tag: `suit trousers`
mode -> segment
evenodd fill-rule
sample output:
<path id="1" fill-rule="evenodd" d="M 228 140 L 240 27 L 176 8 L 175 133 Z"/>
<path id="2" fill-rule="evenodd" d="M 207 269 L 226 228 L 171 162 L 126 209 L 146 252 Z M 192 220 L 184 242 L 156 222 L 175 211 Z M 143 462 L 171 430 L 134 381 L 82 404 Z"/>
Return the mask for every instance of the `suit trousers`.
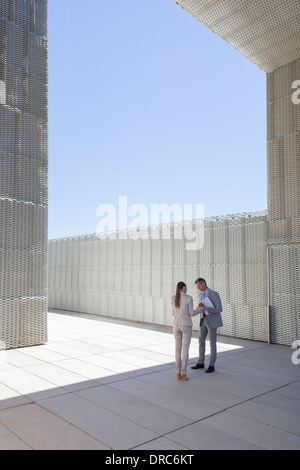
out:
<path id="1" fill-rule="evenodd" d="M 192 335 L 192 326 L 173 326 L 173 332 L 175 339 L 175 356 L 176 368 L 177 372 L 186 373 L 186 370 L 189 357 L 189 349 L 191 341 Z"/>
<path id="2" fill-rule="evenodd" d="M 205 359 L 205 355 L 206 341 L 207 335 L 209 336 L 210 344 L 210 360 L 209 365 L 214 367 L 216 362 L 217 356 L 217 328 L 210 328 L 207 324 L 205 320 L 203 320 L 200 327 L 199 342 L 199 357 L 198 364 L 204 364 Z"/>

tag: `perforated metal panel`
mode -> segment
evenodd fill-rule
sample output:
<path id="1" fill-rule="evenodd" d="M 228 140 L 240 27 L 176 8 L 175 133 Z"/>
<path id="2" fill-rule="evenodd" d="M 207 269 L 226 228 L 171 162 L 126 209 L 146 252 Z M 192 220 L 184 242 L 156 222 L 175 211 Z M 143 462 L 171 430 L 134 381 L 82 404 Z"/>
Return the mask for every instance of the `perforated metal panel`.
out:
<path id="1" fill-rule="evenodd" d="M 300 80 L 300 58 L 298 60 L 275 71 L 267 76 L 268 128 L 268 200 L 269 244 L 300 243 L 300 105 L 293 102 L 292 96 L 294 91 L 292 85 L 296 80 Z"/>
<path id="2" fill-rule="evenodd" d="M 270 334 L 272 342 L 290 345 L 300 335 L 299 324 L 300 306 L 299 302 L 300 244 L 300 104 L 295 103 L 292 98 L 294 90 L 292 86 L 295 80 L 300 80 L 300 59 L 282 67 L 268 75 L 268 181 L 268 234 L 269 256 L 270 300 Z"/>
<path id="3" fill-rule="evenodd" d="M 171 326 L 173 322 L 170 300 L 176 289 L 177 283 L 182 280 L 186 282 L 190 294 L 194 297 L 195 306 L 199 296 L 194 284 L 196 278 L 203 275 L 209 286 L 220 293 L 223 304 L 224 327 L 219 332 L 224 335 L 264 341 L 268 341 L 268 308 L 266 260 L 267 218 L 265 211 L 260 213 L 240 214 L 204 219 L 204 248 L 197 250 L 186 250 L 186 240 L 184 236 L 180 239 L 176 238 L 175 226 L 170 226 L 170 239 L 164 239 L 164 226 L 158 228 L 159 238 L 155 239 L 150 236 L 152 228 L 148 228 L 148 239 L 128 240 L 118 239 L 117 231 L 112 239 L 99 239 L 94 235 L 55 240 L 49 242 L 49 300 L 51 308 L 66 309 L 72 304 L 72 310 L 144 322 Z M 199 329 L 199 318 L 193 319 L 194 330 Z M 73 254 L 82 253 L 79 257 Z"/>
<path id="4" fill-rule="evenodd" d="M 291 345 L 292 341 L 300 339 L 300 244 L 287 244 L 283 245 L 273 245 L 269 247 L 270 292 L 270 303 L 271 307 L 270 324 L 270 333 L 272 342 L 277 343 Z"/>
<path id="5" fill-rule="evenodd" d="M 271 72 L 276 69 L 299 58 L 300 30 L 299 0 L 224 0 L 174 0 L 179 5 L 198 19 L 266 72 Z"/>
<path id="6" fill-rule="evenodd" d="M 48 91 L 47 0 L 0 0 L 0 184 L 0 264 L 1 268 L 0 285 L 0 339 L 7 349 L 44 343 L 47 338 L 47 218 L 48 193 L 47 189 L 48 149 Z"/>

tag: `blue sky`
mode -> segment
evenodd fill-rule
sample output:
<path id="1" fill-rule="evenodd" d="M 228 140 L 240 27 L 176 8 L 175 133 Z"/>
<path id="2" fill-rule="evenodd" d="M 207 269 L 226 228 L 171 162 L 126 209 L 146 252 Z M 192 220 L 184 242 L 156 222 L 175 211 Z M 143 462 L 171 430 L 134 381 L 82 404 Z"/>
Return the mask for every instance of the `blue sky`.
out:
<path id="1" fill-rule="evenodd" d="M 112 204 L 118 212 L 119 198 L 126 195 L 129 205 L 141 204 L 148 208 L 153 204 L 204 204 L 204 217 L 263 210 L 267 208 L 266 142 L 266 74 L 250 61 L 171 0 L 87 0 L 49 0 L 49 239 L 95 233 L 99 219 L 95 213 L 100 204 Z"/>

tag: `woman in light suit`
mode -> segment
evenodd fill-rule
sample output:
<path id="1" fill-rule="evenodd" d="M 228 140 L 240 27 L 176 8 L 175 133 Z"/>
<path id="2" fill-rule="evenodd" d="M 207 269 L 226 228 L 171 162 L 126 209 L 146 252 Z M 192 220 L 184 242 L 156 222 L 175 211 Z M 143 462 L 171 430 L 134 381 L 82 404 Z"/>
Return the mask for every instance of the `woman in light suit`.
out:
<path id="1" fill-rule="evenodd" d="M 186 370 L 189 357 L 189 350 L 192 334 L 192 322 L 191 317 L 200 313 L 201 313 L 202 309 L 193 310 L 193 298 L 189 295 L 186 294 L 187 290 L 186 284 L 182 282 L 177 283 L 176 295 L 172 297 L 172 313 L 174 317 L 173 332 L 175 339 L 175 358 L 178 380 L 182 380 L 187 381 Z"/>

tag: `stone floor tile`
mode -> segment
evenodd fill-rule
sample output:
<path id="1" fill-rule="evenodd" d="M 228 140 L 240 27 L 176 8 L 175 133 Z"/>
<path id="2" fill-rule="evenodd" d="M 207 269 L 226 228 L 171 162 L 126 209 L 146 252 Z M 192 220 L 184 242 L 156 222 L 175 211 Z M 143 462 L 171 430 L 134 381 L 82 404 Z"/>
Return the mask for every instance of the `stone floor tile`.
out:
<path id="1" fill-rule="evenodd" d="M 233 436 L 224 431 L 217 430 L 205 424 L 207 420 L 201 422 L 168 434 L 165 437 L 179 444 L 184 446 L 188 449 L 195 450 L 261 450 L 260 446 L 257 446 L 235 436 Z"/>
<path id="2" fill-rule="evenodd" d="M 101 442 L 112 449 L 129 449 L 148 441 L 158 437 L 158 435 L 147 429 L 134 423 L 129 420 L 74 394 L 69 394 L 44 400 L 39 404 L 50 412 L 61 417 L 69 423 Z"/>
<path id="3" fill-rule="evenodd" d="M 36 404 L 30 404 L 17 407 L 9 410 L 0 411 L 0 422 L 6 426 L 25 446 L 35 450 L 74 450 L 78 449 L 85 450 L 106 450 L 109 448 L 59 417 Z M 0 428 L 0 441 L 2 444 L 2 437 Z"/>
<path id="4" fill-rule="evenodd" d="M 251 418 L 238 415 L 231 411 L 224 411 L 224 412 L 206 419 L 204 424 L 224 433 L 266 450 L 300 450 L 300 442 L 299 435 L 284 431 L 277 428 Z"/>

